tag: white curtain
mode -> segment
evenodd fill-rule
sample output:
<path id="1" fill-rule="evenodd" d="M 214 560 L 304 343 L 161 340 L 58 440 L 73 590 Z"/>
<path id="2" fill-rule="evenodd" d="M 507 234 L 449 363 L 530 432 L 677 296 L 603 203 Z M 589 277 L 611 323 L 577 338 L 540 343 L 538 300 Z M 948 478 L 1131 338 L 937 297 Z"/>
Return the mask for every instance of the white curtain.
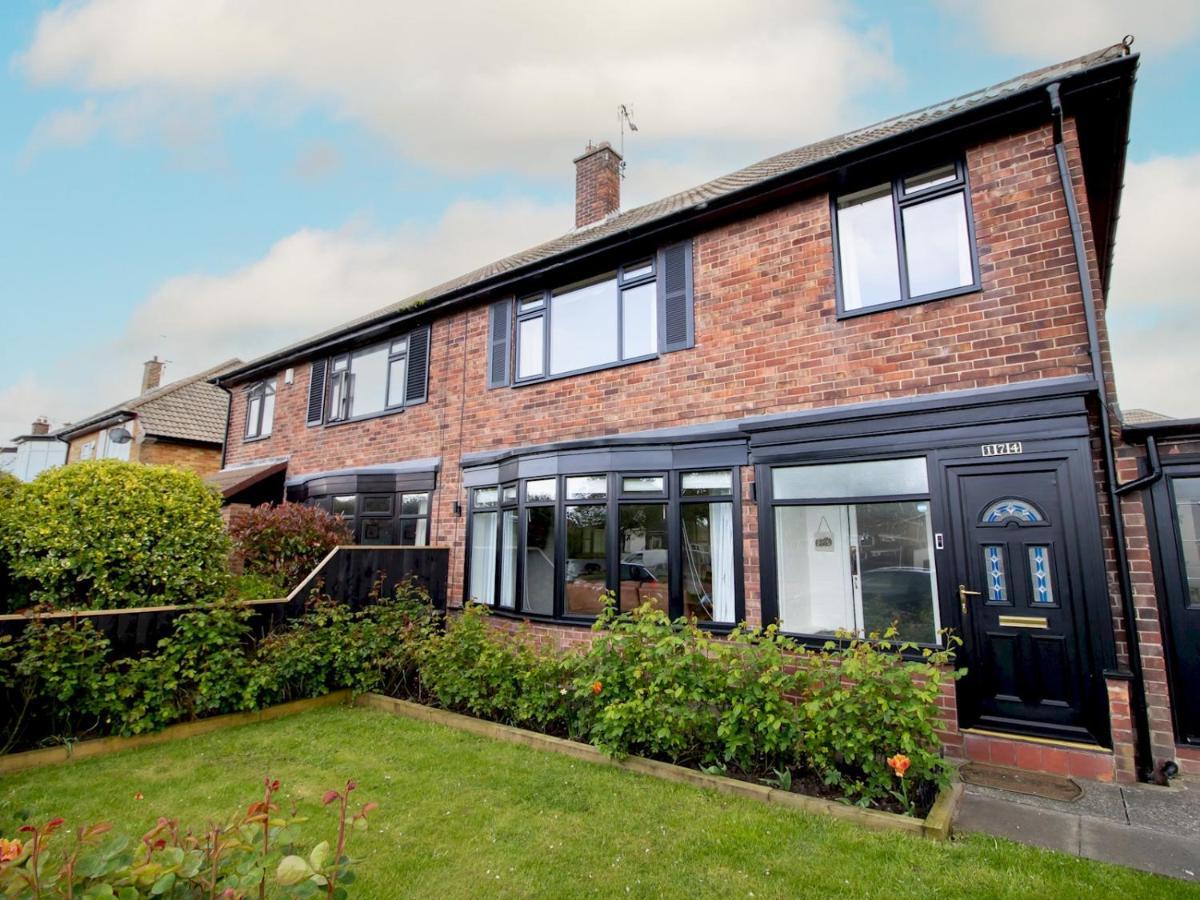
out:
<path id="1" fill-rule="evenodd" d="M 511 609 L 515 608 L 516 586 L 517 540 L 517 510 L 504 510 L 502 521 L 501 572 L 500 606 Z"/>
<path id="2" fill-rule="evenodd" d="M 709 505 L 710 529 L 710 544 L 712 575 L 713 618 L 716 622 L 735 622 L 734 586 L 733 512 L 731 503 L 713 503 Z"/>
<path id="3" fill-rule="evenodd" d="M 474 513 L 472 525 L 472 542 L 470 566 L 470 599 L 480 603 L 493 604 L 496 569 L 496 512 Z"/>

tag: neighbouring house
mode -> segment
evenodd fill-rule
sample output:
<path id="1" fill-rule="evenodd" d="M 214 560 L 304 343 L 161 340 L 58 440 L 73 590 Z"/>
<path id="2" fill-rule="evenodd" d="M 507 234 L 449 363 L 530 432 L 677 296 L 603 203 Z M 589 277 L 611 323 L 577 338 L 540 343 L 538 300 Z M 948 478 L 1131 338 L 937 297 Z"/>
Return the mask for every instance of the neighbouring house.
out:
<path id="1" fill-rule="evenodd" d="M 32 481 L 41 472 L 64 464 L 67 456 L 67 446 L 56 434 L 52 434 L 49 419 L 40 416 L 32 423 L 29 433 L 13 438 L 14 447 L 2 449 L 3 455 L 12 457 L 0 465 L 0 470 L 8 472 L 23 481 Z"/>
<path id="2" fill-rule="evenodd" d="M 138 396 L 59 428 L 53 435 L 67 444 L 66 464 L 95 459 L 117 459 L 148 464 L 169 465 L 193 471 L 202 476 L 216 472 L 221 468 L 228 410 L 228 395 L 209 380 L 242 364 L 240 360 L 230 360 L 193 375 L 165 385 L 160 384 L 165 363 L 155 357 L 144 364 L 141 392 Z"/>
<path id="3" fill-rule="evenodd" d="M 232 494 L 270 482 L 270 493 L 345 514 L 361 543 L 444 545 L 450 549 L 451 598 L 488 604 L 502 628 L 526 620 L 540 640 L 583 642 L 606 589 L 627 609 L 646 601 L 720 632 L 739 622 L 771 623 L 816 649 L 842 631 L 867 635 L 896 623 L 903 638 L 933 646 L 947 627 L 961 636 L 966 677 L 946 690 L 946 749 L 957 756 L 1088 777 L 1129 780 L 1172 762 L 1200 773 L 1200 713 L 1193 699 L 1198 647 L 1173 671 L 1162 666 L 1161 585 L 1155 581 L 1137 472 L 1145 431 L 1129 425 L 1122 442 L 1105 319 L 1137 57 L 1121 44 L 781 155 L 630 211 L 619 209 L 622 159 L 608 144 L 591 145 L 576 160 L 576 228 L 561 236 L 214 378 L 232 396 L 223 478 Z M 1173 483 L 1177 509 L 1188 468 Z"/>

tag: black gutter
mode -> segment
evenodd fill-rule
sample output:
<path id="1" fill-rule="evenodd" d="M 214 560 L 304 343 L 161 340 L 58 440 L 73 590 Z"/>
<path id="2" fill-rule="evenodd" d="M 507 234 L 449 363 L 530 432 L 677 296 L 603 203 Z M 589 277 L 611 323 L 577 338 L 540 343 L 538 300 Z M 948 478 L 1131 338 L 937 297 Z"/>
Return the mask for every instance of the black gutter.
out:
<path id="1" fill-rule="evenodd" d="M 1063 113 L 1059 82 L 1047 86 L 1054 129 L 1054 145 L 1059 177 L 1070 224 L 1076 264 L 1085 313 L 1089 351 L 1098 399 L 1101 438 L 1104 457 L 1105 477 L 1118 572 L 1118 581 L 1131 680 L 1131 701 L 1135 724 L 1135 765 L 1139 778 L 1149 781 L 1154 767 L 1147 709 L 1145 700 L 1143 671 L 1126 538 L 1118 488 L 1118 479 L 1109 408 L 1109 400 L 1098 333 L 1097 314 L 1081 221 L 1063 140 Z"/>
<path id="2" fill-rule="evenodd" d="M 509 270 L 398 311 L 381 320 L 320 337 L 253 362 L 249 367 L 210 378 L 213 384 L 239 383 L 306 359 L 425 318 L 435 309 L 440 312 L 460 306 L 600 255 L 611 254 L 623 247 L 720 217 L 733 217 L 743 208 L 800 192 L 805 186 L 876 159 L 972 129 L 978 129 L 1005 118 L 1029 114 L 1031 118 L 1045 115 L 1040 85 L 958 112 L 934 123 L 880 139 L 713 198 L 702 201 L 576 249 L 568 249 L 533 265 Z M 1064 93 L 1095 89 L 1126 77 L 1123 70 L 1131 64 L 1128 54 L 1069 75 L 1057 84 L 1068 85 Z"/>
<path id="3" fill-rule="evenodd" d="M 1172 438 L 1179 437 L 1183 438 L 1200 436 L 1200 418 L 1188 419 L 1166 419 L 1157 421 L 1125 425 L 1122 430 L 1122 435 L 1127 441 L 1140 442 L 1150 437 L 1163 438 Z"/>

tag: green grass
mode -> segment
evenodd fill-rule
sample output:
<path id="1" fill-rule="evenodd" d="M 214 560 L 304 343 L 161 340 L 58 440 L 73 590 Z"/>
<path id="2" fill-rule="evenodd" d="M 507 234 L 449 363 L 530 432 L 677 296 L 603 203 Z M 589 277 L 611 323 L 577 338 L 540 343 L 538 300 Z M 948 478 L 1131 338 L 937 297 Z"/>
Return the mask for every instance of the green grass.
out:
<path id="1" fill-rule="evenodd" d="M 582 896 L 777 897 L 846 895 L 878 897 L 1135 896 L 1140 899 L 1186 895 L 1192 885 L 977 836 L 942 844 L 904 835 L 872 833 L 850 825 L 683 786 L 368 710 L 328 708 L 264 724 L 244 726 L 169 744 L 0 778 L 0 835 L 11 836 L 22 822 L 63 815 L 71 825 L 106 820 L 137 835 L 164 814 L 198 825 L 245 805 L 257 796 L 265 773 L 283 780 L 282 796 L 294 798 L 311 818 L 303 833 L 309 844 L 333 835 L 334 817 L 316 798 L 355 777 L 359 802 L 378 801 L 368 833 L 353 833 L 351 854 L 362 857 L 354 897 Z"/>

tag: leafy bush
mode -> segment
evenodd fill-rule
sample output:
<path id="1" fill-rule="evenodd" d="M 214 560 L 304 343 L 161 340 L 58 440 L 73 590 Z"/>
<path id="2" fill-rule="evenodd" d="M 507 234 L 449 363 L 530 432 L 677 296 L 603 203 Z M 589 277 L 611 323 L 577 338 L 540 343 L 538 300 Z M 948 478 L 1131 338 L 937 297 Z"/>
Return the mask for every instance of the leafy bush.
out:
<path id="1" fill-rule="evenodd" d="M 286 502 L 278 505 L 265 504 L 254 508 L 233 523 L 230 530 L 236 552 L 242 560 L 246 573 L 270 578 L 287 590 L 294 588 L 336 545 L 352 543 L 352 530 L 340 515 L 335 516 L 319 507 Z"/>
<path id="2" fill-rule="evenodd" d="M 111 825 L 100 823 L 78 827 L 72 845 L 59 847 L 65 821 L 57 817 L 40 826 L 24 825 L 16 838 L 0 838 L 0 894 L 9 897 L 75 896 L 137 898 L 153 897 L 198 898 L 264 896 L 270 884 L 272 896 L 345 898 L 354 878 L 346 846 L 350 830 L 366 828 L 367 815 L 378 805 L 371 802 L 352 812 L 348 797 L 357 786 L 351 780 L 342 791 L 327 791 L 322 800 L 324 805 L 338 804 L 337 836 L 333 844 L 323 840 L 303 856 L 295 854 L 305 818 L 282 818 L 275 797 L 281 782 L 266 778 L 262 797 L 223 823 L 213 822 L 196 829 L 183 828 L 176 819 L 163 817 L 135 843 L 129 836 L 111 833 Z"/>
<path id="3" fill-rule="evenodd" d="M 427 594 L 409 581 L 398 586 L 392 599 L 373 603 L 356 612 L 327 598 L 315 596 L 304 615 L 263 638 L 256 650 L 250 691 L 260 703 L 266 704 L 316 696 L 341 688 L 350 688 L 357 692 L 380 691 L 396 696 L 417 696 L 417 659 L 435 626 L 436 618 Z"/>
<path id="4" fill-rule="evenodd" d="M 235 599 L 243 601 L 275 599 L 284 598 L 290 593 L 281 580 L 274 576 L 244 572 L 231 578 L 230 596 Z"/>
<path id="5" fill-rule="evenodd" d="M 21 604 L 15 583 L 10 573 L 11 563 L 11 545 L 12 539 L 11 526 L 20 504 L 20 492 L 23 487 L 22 482 L 7 472 L 0 472 L 0 612 L 18 608 Z"/>
<path id="6" fill-rule="evenodd" d="M 85 462 L 48 470 L 20 490 L 21 514 L 9 517 L 12 574 L 35 585 L 31 599 L 61 608 L 103 608 L 199 603 L 224 595 L 229 544 L 220 515 L 220 498 L 193 473 L 171 468 L 106 460 Z"/>
<path id="7" fill-rule="evenodd" d="M 10 713 L 5 718 L 5 733 L 0 735 L 0 751 L 7 752 L 19 739 L 32 717 L 40 719 L 39 730 L 59 740 L 75 739 L 93 732 L 106 733 L 117 710 L 116 676 L 106 664 L 110 643 L 87 619 L 77 622 L 69 620 L 58 621 L 34 620 L 28 625 L 18 641 L 0 646 L 0 664 L 7 663 L 0 674 L 0 684 L 7 683 L 4 693 Z"/>
<path id="8" fill-rule="evenodd" d="M 671 621 L 666 615 L 647 606 L 627 614 L 615 615 L 610 604 L 594 625 L 597 635 L 584 657 L 574 691 L 580 706 L 579 732 L 592 743 L 616 755 L 647 755 L 687 764 L 732 768 L 749 774 L 794 764 L 801 727 L 800 711 L 788 697 L 802 692 L 805 675 L 796 666 L 797 646 L 779 636 L 776 629 L 758 630 L 738 629 L 727 639 L 714 638 L 688 620 Z"/>
<path id="9" fill-rule="evenodd" d="M 862 803 L 876 803 L 890 796 L 907 809 L 919 799 L 908 795 L 908 782 L 939 787 L 946 785 L 949 772 L 936 731 L 940 711 L 937 703 L 942 683 L 958 678 L 963 673 L 948 670 L 954 656 L 951 650 L 920 649 L 921 662 L 906 661 L 901 654 L 919 650 L 915 645 L 895 642 L 894 628 L 869 640 L 852 640 L 845 646 L 827 643 L 824 654 L 813 654 L 808 659 L 809 681 L 802 705 L 805 719 L 802 741 L 804 759 L 826 784 L 837 787 L 844 796 Z M 905 758 L 901 769 L 888 761 L 897 754 Z M 948 648 L 960 645 L 962 640 L 947 636 Z"/>

